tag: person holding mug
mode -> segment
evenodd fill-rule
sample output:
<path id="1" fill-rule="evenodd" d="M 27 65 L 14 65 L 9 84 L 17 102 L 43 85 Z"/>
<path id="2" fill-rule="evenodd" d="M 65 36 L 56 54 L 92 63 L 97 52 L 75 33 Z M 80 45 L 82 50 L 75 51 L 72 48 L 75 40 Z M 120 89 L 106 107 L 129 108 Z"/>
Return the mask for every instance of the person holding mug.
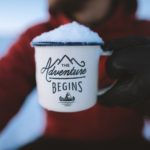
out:
<path id="1" fill-rule="evenodd" d="M 96 32 L 99 33 L 106 43 L 102 48 L 106 51 L 113 51 L 112 55 L 108 57 L 104 56 L 101 60 L 99 66 L 101 72 L 99 77 L 100 87 L 98 88 L 104 88 L 116 81 L 116 84 L 106 93 L 98 98 L 98 103 L 93 107 L 84 111 L 73 113 L 61 113 L 45 110 L 47 115 L 47 123 L 43 137 L 21 149 L 36 149 L 41 147 L 41 149 L 48 149 L 53 148 L 57 149 L 61 147 L 79 149 L 87 148 L 96 149 L 96 147 L 108 149 L 113 148 L 121 149 L 126 147 L 126 149 L 141 148 L 146 145 L 150 147 L 148 143 L 142 139 L 141 131 L 143 126 L 144 116 L 149 113 L 150 104 L 148 106 L 149 98 L 150 98 L 149 93 L 150 80 L 149 73 L 150 71 L 149 66 L 150 62 L 149 57 L 150 56 L 149 47 L 150 40 L 146 37 L 150 37 L 149 22 L 139 20 L 134 16 L 137 8 L 137 0 L 89 0 L 85 1 L 77 0 L 49 0 L 50 19 L 47 22 L 36 25 L 28 29 L 9 50 L 8 54 L 0 59 L 0 129 L 2 130 L 6 125 L 13 115 L 15 115 L 23 103 L 25 98 L 32 90 L 35 86 L 35 69 L 34 50 L 30 45 L 30 43 L 34 37 L 42 33 L 54 29 L 59 26 L 70 22 L 74 20 L 89 27 Z"/>

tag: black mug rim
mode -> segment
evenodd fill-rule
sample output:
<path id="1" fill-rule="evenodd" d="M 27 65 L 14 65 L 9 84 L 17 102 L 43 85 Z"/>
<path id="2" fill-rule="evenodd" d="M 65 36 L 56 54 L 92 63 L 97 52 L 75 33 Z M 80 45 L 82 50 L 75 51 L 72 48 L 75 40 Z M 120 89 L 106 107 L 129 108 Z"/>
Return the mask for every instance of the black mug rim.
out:
<path id="1" fill-rule="evenodd" d="M 32 42 L 31 45 L 34 46 L 102 46 L 103 44 L 104 43 L 90 42 Z"/>

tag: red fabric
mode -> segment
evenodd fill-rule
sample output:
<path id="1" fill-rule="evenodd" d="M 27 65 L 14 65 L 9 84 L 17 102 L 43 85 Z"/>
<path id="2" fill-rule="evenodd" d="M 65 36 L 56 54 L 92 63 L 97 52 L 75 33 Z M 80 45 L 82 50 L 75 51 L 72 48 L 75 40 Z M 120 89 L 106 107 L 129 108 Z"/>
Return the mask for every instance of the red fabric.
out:
<path id="1" fill-rule="evenodd" d="M 104 87 L 109 85 L 114 82 L 113 81 L 113 80 L 110 79 L 107 73 L 105 68 L 107 61 L 109 57 L 107 56 L 101 56 L 99 63 L 99 80 L 98 87 L 100 88 L 104 88 Z"/>
<path id="2" fill-rule="evenodd" d="M 52 138 L 77 139 L 80 140 L 100 140 L 122 138 L 129 138 L 141 136 L 141 131 L 143 123 L 143 116 L 138 112 L 134 110 L 130 109 L 116 108 L 118 107 L 111 108 L 107 108 L 98 103 L 97 105 L 92 108 L 88 110 L 76 113 L 58 113 L 45 110 L 47 114 L 47 125 L 45 129 L 45 136 L 48 136 Z M 34 53 L 34 49 L 30 45 L 31 40 L 36 36 L 42 33 L 53 29 L 57 27 L 70 21 L 68 18 L 61 14 L 62 15 L 57 14 L 56 16 L 52 15 L 50 21 L 35 26 L 27 30 L 20 38 L 11 48 L 8 54 L 0 60 L 0 129 L 3 129 L 9 120 L 15 115 L 22 104 L 25 98 L 31 91 L 35 86 L 35 70 Z M 99 33 L 105 41 L 116 38 L 132 35 L 141 35 L 148 36 L 150 35 L 149 22 L 136 20 L 135 16 L 135 12 L 127 15 L 126 13 L 127 9 L 126 10 L 125 4 L 126 0 L 119 0 L 119 3 L 113 15 L 102 24 L 98 27 L 92 29 Z M 100 83 L 103 87 L 111 81 L 106 74 L 105 68 L 106 58 L 101 58 L 100 69 L 101 74 L 100 79 Z M 137 1 L 132 0 L 133 3 Z"/>

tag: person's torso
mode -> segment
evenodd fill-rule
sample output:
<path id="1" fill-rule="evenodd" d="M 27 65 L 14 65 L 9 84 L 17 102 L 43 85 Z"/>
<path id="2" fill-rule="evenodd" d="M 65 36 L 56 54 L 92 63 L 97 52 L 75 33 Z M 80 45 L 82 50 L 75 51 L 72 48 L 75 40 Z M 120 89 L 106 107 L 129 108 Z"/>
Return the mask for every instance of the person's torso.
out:
<path id="1" fill-rule="evenodd" d="M 142 115 L 134 110 L 130 109 L 120 108 L 115 107 L 113 108 L 105 107 L 98 103 L 97 104 L 97 105 L 92 108 L 85 111 L 83 111 L 75 113 L 59 113 L 50 111 L 46 111 L 47 115 L 47 123 L 45 131 L 45 135 L 50 137 L 59 138 L 69 139 L 88 140 L 99 140 L 112 139 L 121 138 L 140 137 L 141 135 L 141 131 L 143 124 L 143 119 Z M 124 28 L 117 31 L 116 31 L 112 29 L 108 30 L 104 28 L 99 30 L 95 30 L 101 35 L 104 40 L 109 40 L 112 38 L 123 37 L 129 35 L 133 35 L 134 33 L 131 24 L 131 29 L 129 25 L 128 25 L 127 29 L 124 25 Z M 56 27 L 52 24 L 52 27 L 48 27 L 48 23 L 45 23 L 45 28 L 43 27 L 40 32 L 45 32 L 54 28 Z M 34 36 L 36 36 L 38 32 L 34 31 Z M 36 27 L 37 31 L 38 27 Z"/>

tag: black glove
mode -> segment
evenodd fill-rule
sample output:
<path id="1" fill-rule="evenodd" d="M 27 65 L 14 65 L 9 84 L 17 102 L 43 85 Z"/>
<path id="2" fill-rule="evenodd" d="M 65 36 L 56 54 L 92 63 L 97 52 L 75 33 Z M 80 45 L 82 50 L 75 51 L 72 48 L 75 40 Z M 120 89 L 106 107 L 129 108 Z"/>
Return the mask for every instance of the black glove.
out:
<path id="1" fill-rule="evenodd" d="M 99 101 L 103 104 L 109 106 L 132 106 L 140 103 L 140 104 L 145 102 L 146 101 L 150 100 L 150 39 L 141 37 L 127 37 L 129 38 L 117 39 L 112 41 L 105 44 L 104 48 L 106 49 L 104 50 L 113 50 L 113 53 L 108 60 L 106 66 L 106 70 L 108 74 L 112 79 L 117 81 L 113 88 L 103 95 L 99 97 Z"/>

